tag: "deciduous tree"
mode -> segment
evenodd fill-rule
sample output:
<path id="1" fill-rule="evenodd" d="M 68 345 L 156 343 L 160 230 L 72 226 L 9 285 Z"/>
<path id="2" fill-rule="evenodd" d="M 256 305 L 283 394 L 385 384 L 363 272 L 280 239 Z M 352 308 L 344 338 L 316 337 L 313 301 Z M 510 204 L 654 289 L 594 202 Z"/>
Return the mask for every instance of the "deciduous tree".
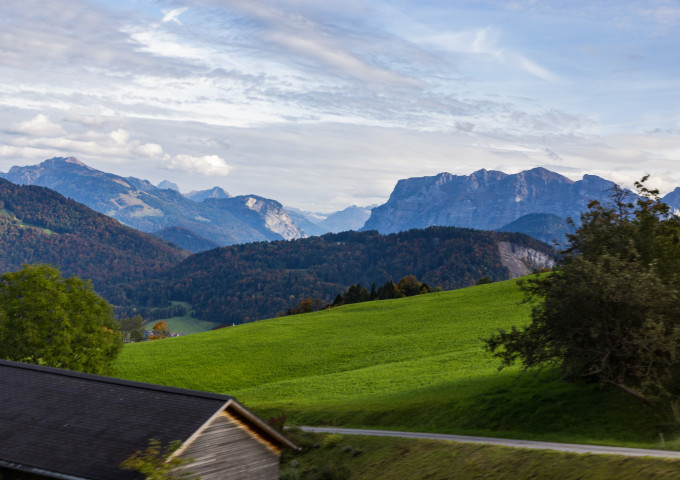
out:
<path id="1" fill-rule="evenodd" d="M 522 288 L 534 302 L 529 326 L 499 332 L 487 340 L 487 348 L 507 366 L 518 360 L 526 368 L 554 365 L 559 366 L 567 378 L 588 378 L 612 385 L 648 403 L 671 399 L 680 391 L 677 373 L 680 369 L 680 222 L 658 198 L 658 191 L 645 188 L 646 177 L 636 184 L 640 196 L 634 201 L 621 189 L 614 190 L 611 206 L 593 202 L 581 218 L 582 224 L 574 234 L 569 236 L 570 245 L 560 266 L 550 273 L 525 281 Z"/>
<path id="2" fill-rule="evenodd" d="M 182 470 L 182 468 L 193 461 L 192 459 L 187 459 L 171 455 L 180 448 L 183 443 L 179 440 L 174 441 L 164 447 L 158 439 L 151 439 L 146 449 L 137 451 L 120 464 L 120 468 L 124 470 L 133 471 L 143 474 L 146 480 L 165 480 L 183 478 L 191 478 L 194 480 L 199 480 L 200 477 L 194 476 L 192 472 Z"/>
<path id="3" fill-rule="evenodd" d="M 167 328 L 167 325 L 165 321 L 158 321 L 153 327 L 151 336 L 148 338 L 151 340 L 163 339 L 169 337 L 170 333 Z"/>
<path id="4" fill-rule="evenodd" d="M 114 319 L 111 306 L 93 291 L 91 284 L 77 277 L 63 278 L 56 268 L 43 264 L 25 265 L 20 271 L 4 273 L 0 277 L 0 358 L 100 374 L 109 372 L 111 363 L 122 349 L 122 343 L 119 324 Z"/>
<path id="5" fill-rule="evenodd" d="M 123 318 L 120 322 L 122 336 L 124 343 L 130 343 L 145 341 L 144 330 L 144 321 L 140 315 L 133 315 L 135 316 Z"/>

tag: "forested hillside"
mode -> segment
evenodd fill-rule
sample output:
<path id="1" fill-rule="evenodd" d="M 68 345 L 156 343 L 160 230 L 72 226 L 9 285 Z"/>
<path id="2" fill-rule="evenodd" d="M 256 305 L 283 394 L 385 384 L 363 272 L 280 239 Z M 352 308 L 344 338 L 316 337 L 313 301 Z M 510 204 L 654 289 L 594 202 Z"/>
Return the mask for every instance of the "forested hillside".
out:
<path id="1" fill-rule="evenodd" d="M 24 264 L 39 262 L 57 266 L 68 276 L 74 275 L 93 280 L 96 291 L 105 296 L 111 296 L 111 284 L 138 281 L 167 268 L 188 256 L 188 252 L 168 244 L 152 236 L 124 226 L 118 222 L 58 193 L 44 187 L 16 185 L 0 178 L 0 241 L 3 247 L 0 251 L 0 272 L 17 270 Z"/>
<path id="2" fill-rule="evenodd" d="M 173 269 L 159 275 L 152 281 L 125 286 L 120 292 L 126 296 L 114 298 L 114 303 L 141 306 L 161 306 L 172 300 L 190 302 L 197 318 L 224 323 L 241 323 L 274 316 L 289 309 L 305 298 L 314 297 L 329 303 L 349 286 L 358 282 L 369 287 L 375 282 L 378 286 L 390 280 L 397 281 L 406 275 L 413 275 L 433 288 L 439 286 L 446 290 L 472 285 L 481 277 L 487 276 L 494 280 L 509 279 L 510 275 L 499 254 L 498 242 L 509 242 L 525 248 L 552 254 L 550 246 L 522 234 L 482 231 L 449 227 L 432 227 L 425 230 L 413 230 L 396 234 L 382 235 L 375 232 L 346 232 L 290 241 L 261 242 L 230 246 L 193 255 Z"/>

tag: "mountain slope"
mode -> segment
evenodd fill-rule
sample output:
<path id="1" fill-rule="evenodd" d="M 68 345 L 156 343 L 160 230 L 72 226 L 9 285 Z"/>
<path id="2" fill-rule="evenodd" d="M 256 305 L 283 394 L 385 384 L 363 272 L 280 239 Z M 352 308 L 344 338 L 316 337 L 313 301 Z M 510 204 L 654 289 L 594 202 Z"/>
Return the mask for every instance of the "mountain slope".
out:
<path id="1" fill-rule="evenodd" d="M 371 210 L 353 205 L 343 210 L 334 213 L 330 215 L 325 219 L 317 224 L 318 226 L 327 232 L 336 233 L 352 230 L 357 231 L 362 228 L 370 216 L 370 211 Z"/>
<path id="2" fill-rule="evenodd" d="M 138 281 L 167 268 L 187 257 L 188 253 L 151 236 L 128 227 L 77 202 L 49 189 L 35 186 L 21 186 L 0 178 L 0 241 L 3 247 L 0 251 L 0 271 L 18 270 L 23 264 L 36 262 L 47 263 L 57 266 L 67 275 L 77 275 L 85 279 L 91 279 L 97 291 L 111 301 L 115 300 L 111 285 Z"/>
<path id="3" fill-rule="evenodd" d="M 447 225 L 492 230 L 500 228 L 528 213 L 550 213 L 563 218 L 572 217 L 577 219 L 590 200 L 606 200 L 614 183 L 593 175 L 585 175 L 582 180 L 576 182 L 543 168 L 537 168 L 510 175 L 496 171 L 479 170 L 468 176 L 461 176 L 444 173 L 431 177 L 412 178 L 399 181 L 386 203 L 372 210 L 363 230 L 375 229 L 383 233 L 403 231 L 412 228 L 424 228 L 431 225 Z"/>
<path id="4" fill-rule="evenodd" d="M 208 250 L 219 247 L 219 245 L 204 238 L 192 231 L 182 227 L 175 226 L 165 228 L 154 233 L 154 236 L 178 246 L 191 252 L 198 252 Z"/>
<path id="5" fill-rule="evenodd" d="M 560 245 L 566 245 L 567 241 L 567 234 L 574 233 L 574 227 L 569 224 L 566 219 L 549 213 L 532 213 L 523 216 L 500 228 L 499 231 L 523 233 L 552 245 L 555 241 Z"/>
<path id="6" fill-rule="evenodd" d="M 288 240 L 304 237 L 304 233 L 293 221 L 279 202 L 254 195 L 244 195 L 227 198 L 206 198 L 202 203 L 217 210 L 227 212 L 269 240 L 283 239 Z"/>
<path id="7" fill-rule="evenodd" d="M 0 176 L 15 183 L 45 186 L 139 230 L 151 233 L 170 227 L 177 226 L 190 230 L 199 236 L 219 245 L 287 238 L 302 236 L 301 232 L 286 230 L 286 237 L 266 227 L 273 222 L 270 218 L 262 218 L 257 226 L 252 213 L 258 214 L 257 210 L 247 209 L 233 210 L 218 208 L 204 202 L 196 202 L 171 189 L 163 189 L 153 186 L 150 182 L 132 177 L 125 178 L 93 169 L 74 158 L 53 158 L 35 166 L 12 167 L 9 172 L 0 174 Z M 292 222 L 285 212 L 280 212 L 280 223 Z M 239 218 L 239 214 L 245 214 L 247 219 Z"/>
<path id="8" fill-rule="evenodd" d="M 374 232 L 348 232 L 283 242 L 258 242 L 215 249 L 194 255 L 167 272 L 160 274 L 152 281 L 136 285 L 129 289 L 127 305 L 164 305 L 169 299 L 191 303 L 197 318 L 222 323 L 241 323 L 273 316 L 292 307 L 306 297 L 316 297 L 328 302 L 352 284 L 360 282 L 369 288 L 374 281 L 379 286 L 390 280 L 398 281 L 406 275 L 414 275 L 431 286 L 451 289 L 472 285 L 483 275 L 499 280 L 551 265 L 552 250 L 549 246 L 522 234 L 487 232 L 449 227 L 432 227 L 425 230 L 416 230 L 384 236 Z"/>
<path id="9" fill-rule="evenodd" d="M 328 233 L 325 229 L 318 226 L 318 224 L 313 221 L 301 210 L 293 207 L 284 207 L 295 224 L 301 229 L 305 236 L 316 236 Z"/>

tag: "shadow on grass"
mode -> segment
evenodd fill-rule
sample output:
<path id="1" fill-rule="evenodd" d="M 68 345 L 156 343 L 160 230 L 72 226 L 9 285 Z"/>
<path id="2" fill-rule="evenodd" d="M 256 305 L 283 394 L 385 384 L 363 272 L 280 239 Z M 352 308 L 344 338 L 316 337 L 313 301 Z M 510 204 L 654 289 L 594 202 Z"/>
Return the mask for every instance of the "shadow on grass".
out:
<path id="1" fill-rule="evenodd" d="M 664 419 L 653 409 L 615 389 L 594 384 L 563 382 L 556 371 L 547 371 L 537 374 L 516 375 L 504 374 L 468 379 L 394 395 L 302 408 L 288 405 L 285 410 L 292 424 L 358 427 L 531 439 L 551 441 L 678 449 L 678 428 Z"/>

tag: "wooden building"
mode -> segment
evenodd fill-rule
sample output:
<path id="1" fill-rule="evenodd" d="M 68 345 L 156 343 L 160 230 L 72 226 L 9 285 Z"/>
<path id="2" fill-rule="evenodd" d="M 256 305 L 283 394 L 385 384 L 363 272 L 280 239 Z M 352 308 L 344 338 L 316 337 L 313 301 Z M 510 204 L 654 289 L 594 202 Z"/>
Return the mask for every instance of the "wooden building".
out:
<path id="1" fill-rule="evenodd" d="M 185 469 L 196 473 L 202 480 L 225 479 L 277 479 L 279 475 L 279 459 L 282 448 L 297 448 L 294 444 L 264 422 L 230 396 L 161 386 L 8 361 L 0 360 L 0 480 L 36 480 L 41 479 L 86 480 L 134 480 L 144 478 L 140 474 L 119 469 L 120 463 L 136 451 L 145 449 L 150 439 L 157 439 L 164 445 L 179 439 L 183 444 L 174 455 L 194 459 Z"/>

